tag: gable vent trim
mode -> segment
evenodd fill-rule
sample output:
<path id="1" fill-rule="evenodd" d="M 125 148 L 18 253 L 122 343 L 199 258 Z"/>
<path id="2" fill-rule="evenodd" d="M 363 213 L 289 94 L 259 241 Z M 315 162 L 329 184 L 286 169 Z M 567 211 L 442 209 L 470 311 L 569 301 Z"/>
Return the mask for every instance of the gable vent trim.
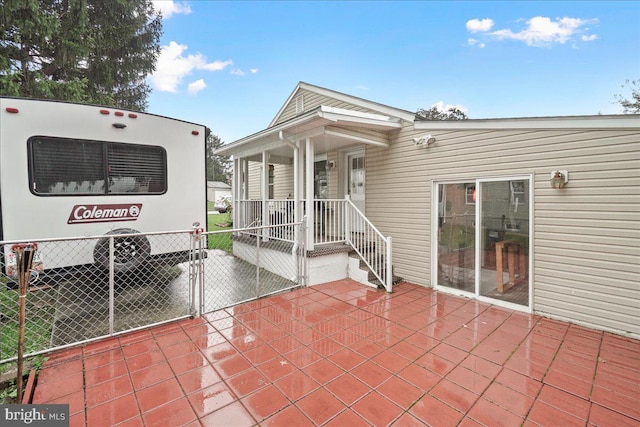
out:
<path id="1" fill-rule="evenodd" d="M 296 114 L 299 114 L 303 112 L 304 110 L 304 100 L 303 95 L 298 95 L 296 98 L 295 102 L 296 110 Z"/>

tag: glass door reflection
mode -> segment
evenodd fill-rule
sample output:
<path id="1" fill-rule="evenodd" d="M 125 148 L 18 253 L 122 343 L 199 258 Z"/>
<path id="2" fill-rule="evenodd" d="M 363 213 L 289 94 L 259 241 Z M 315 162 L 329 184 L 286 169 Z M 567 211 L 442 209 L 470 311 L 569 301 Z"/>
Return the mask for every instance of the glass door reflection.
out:
<path id="1" fill-rule="evenodd" d="M 529 180 L 505 180 L 503 181 L 480 182 L 481 189 L 480 218 L 481 224 L 480 241 L 480 295 L 508 302 L 528 306 L 529 300 Z"/>
<path id="2" fill-rule="evenodd" d="M 475 252 L 476 248 L 475 229 L 475 220 L 476 186 L 475 182 L 467 182 L 451 184 L 438 184 L 438 285 L 457 289 L 469 292 L 475 292 Z"/>

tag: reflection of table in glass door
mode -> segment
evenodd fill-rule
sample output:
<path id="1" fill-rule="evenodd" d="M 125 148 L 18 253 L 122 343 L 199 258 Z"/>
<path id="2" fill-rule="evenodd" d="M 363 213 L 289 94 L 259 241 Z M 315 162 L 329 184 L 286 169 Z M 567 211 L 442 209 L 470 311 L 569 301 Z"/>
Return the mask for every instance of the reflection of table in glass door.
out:
<path id="1" fill-rule="evenodd" d="M 497 286 L 497 292 L 502 293 L 525 280 L 527 276 L 527 265 L 525 249 L 528 239 L 524 238 L 516 238 L 520 236 L 511 235 L 511 237 L 508 232 L 504 240 L 497 242 L 495 246 L 496 252 L 496 264 Z M 506 253 L 506 261 L 508 272 L 508 281 L 504 282 L 503 273 L 505 264 L 503 258 Z"/>

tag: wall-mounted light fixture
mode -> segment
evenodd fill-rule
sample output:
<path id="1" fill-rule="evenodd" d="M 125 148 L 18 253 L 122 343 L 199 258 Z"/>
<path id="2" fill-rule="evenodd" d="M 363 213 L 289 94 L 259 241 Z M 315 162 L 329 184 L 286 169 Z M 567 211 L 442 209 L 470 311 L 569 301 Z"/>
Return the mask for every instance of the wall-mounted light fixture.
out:
<path id="1" fill-rule="evenodd" d="M 326 170 L 334 169 L 336 166 L 336 162 L 334 161 L 327 161 L 325 167 Z"/>
<path id="2" fill-rule="evenodd" d="M 555 189 L 559 189 L 564 188 L 569 180 L 569 175 L 567 170 L 556 170 L 551 172 L 551 176 L 550 181 L 551 187 Z"/>
<path id="3" fill-rule="evenodd" d="M 416 146 L 424 146 L 424 145 L 428 146 L 436 142 L 436 138 L 433 136 L 429 134 L 430 135 L 425 135 L 418 137 L 413 138 L 413 141 Z"/>

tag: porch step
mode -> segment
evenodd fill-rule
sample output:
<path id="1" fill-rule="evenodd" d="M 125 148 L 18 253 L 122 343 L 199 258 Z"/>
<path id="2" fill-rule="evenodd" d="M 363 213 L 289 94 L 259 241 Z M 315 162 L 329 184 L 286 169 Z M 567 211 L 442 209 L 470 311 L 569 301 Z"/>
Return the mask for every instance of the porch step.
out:
<path id="1" fill-rule="evenodd" d="M 349 271 L 348 273 L 350 278 L 365 285 L 378 288 L 383 288 L 385 287 L 355 251 L 351 251 L 349 254 Z M 396 284 L 403 280 L 402 278 L 393 274 L 392 284 Z M 384 265 L 384 255 L 380 255 L 379 261 Z"/>
<path id="2" fill-rule="evenodd" d="M 372 280 L 371 278 L 369 282 L 370 283 L 375 286 L 379 289 L 384 289 L 385 287 L 374 275 Z M 392 280 L 392 286 L 393 286 L 403 281 L 403 278 L 394 274 Z"/>

